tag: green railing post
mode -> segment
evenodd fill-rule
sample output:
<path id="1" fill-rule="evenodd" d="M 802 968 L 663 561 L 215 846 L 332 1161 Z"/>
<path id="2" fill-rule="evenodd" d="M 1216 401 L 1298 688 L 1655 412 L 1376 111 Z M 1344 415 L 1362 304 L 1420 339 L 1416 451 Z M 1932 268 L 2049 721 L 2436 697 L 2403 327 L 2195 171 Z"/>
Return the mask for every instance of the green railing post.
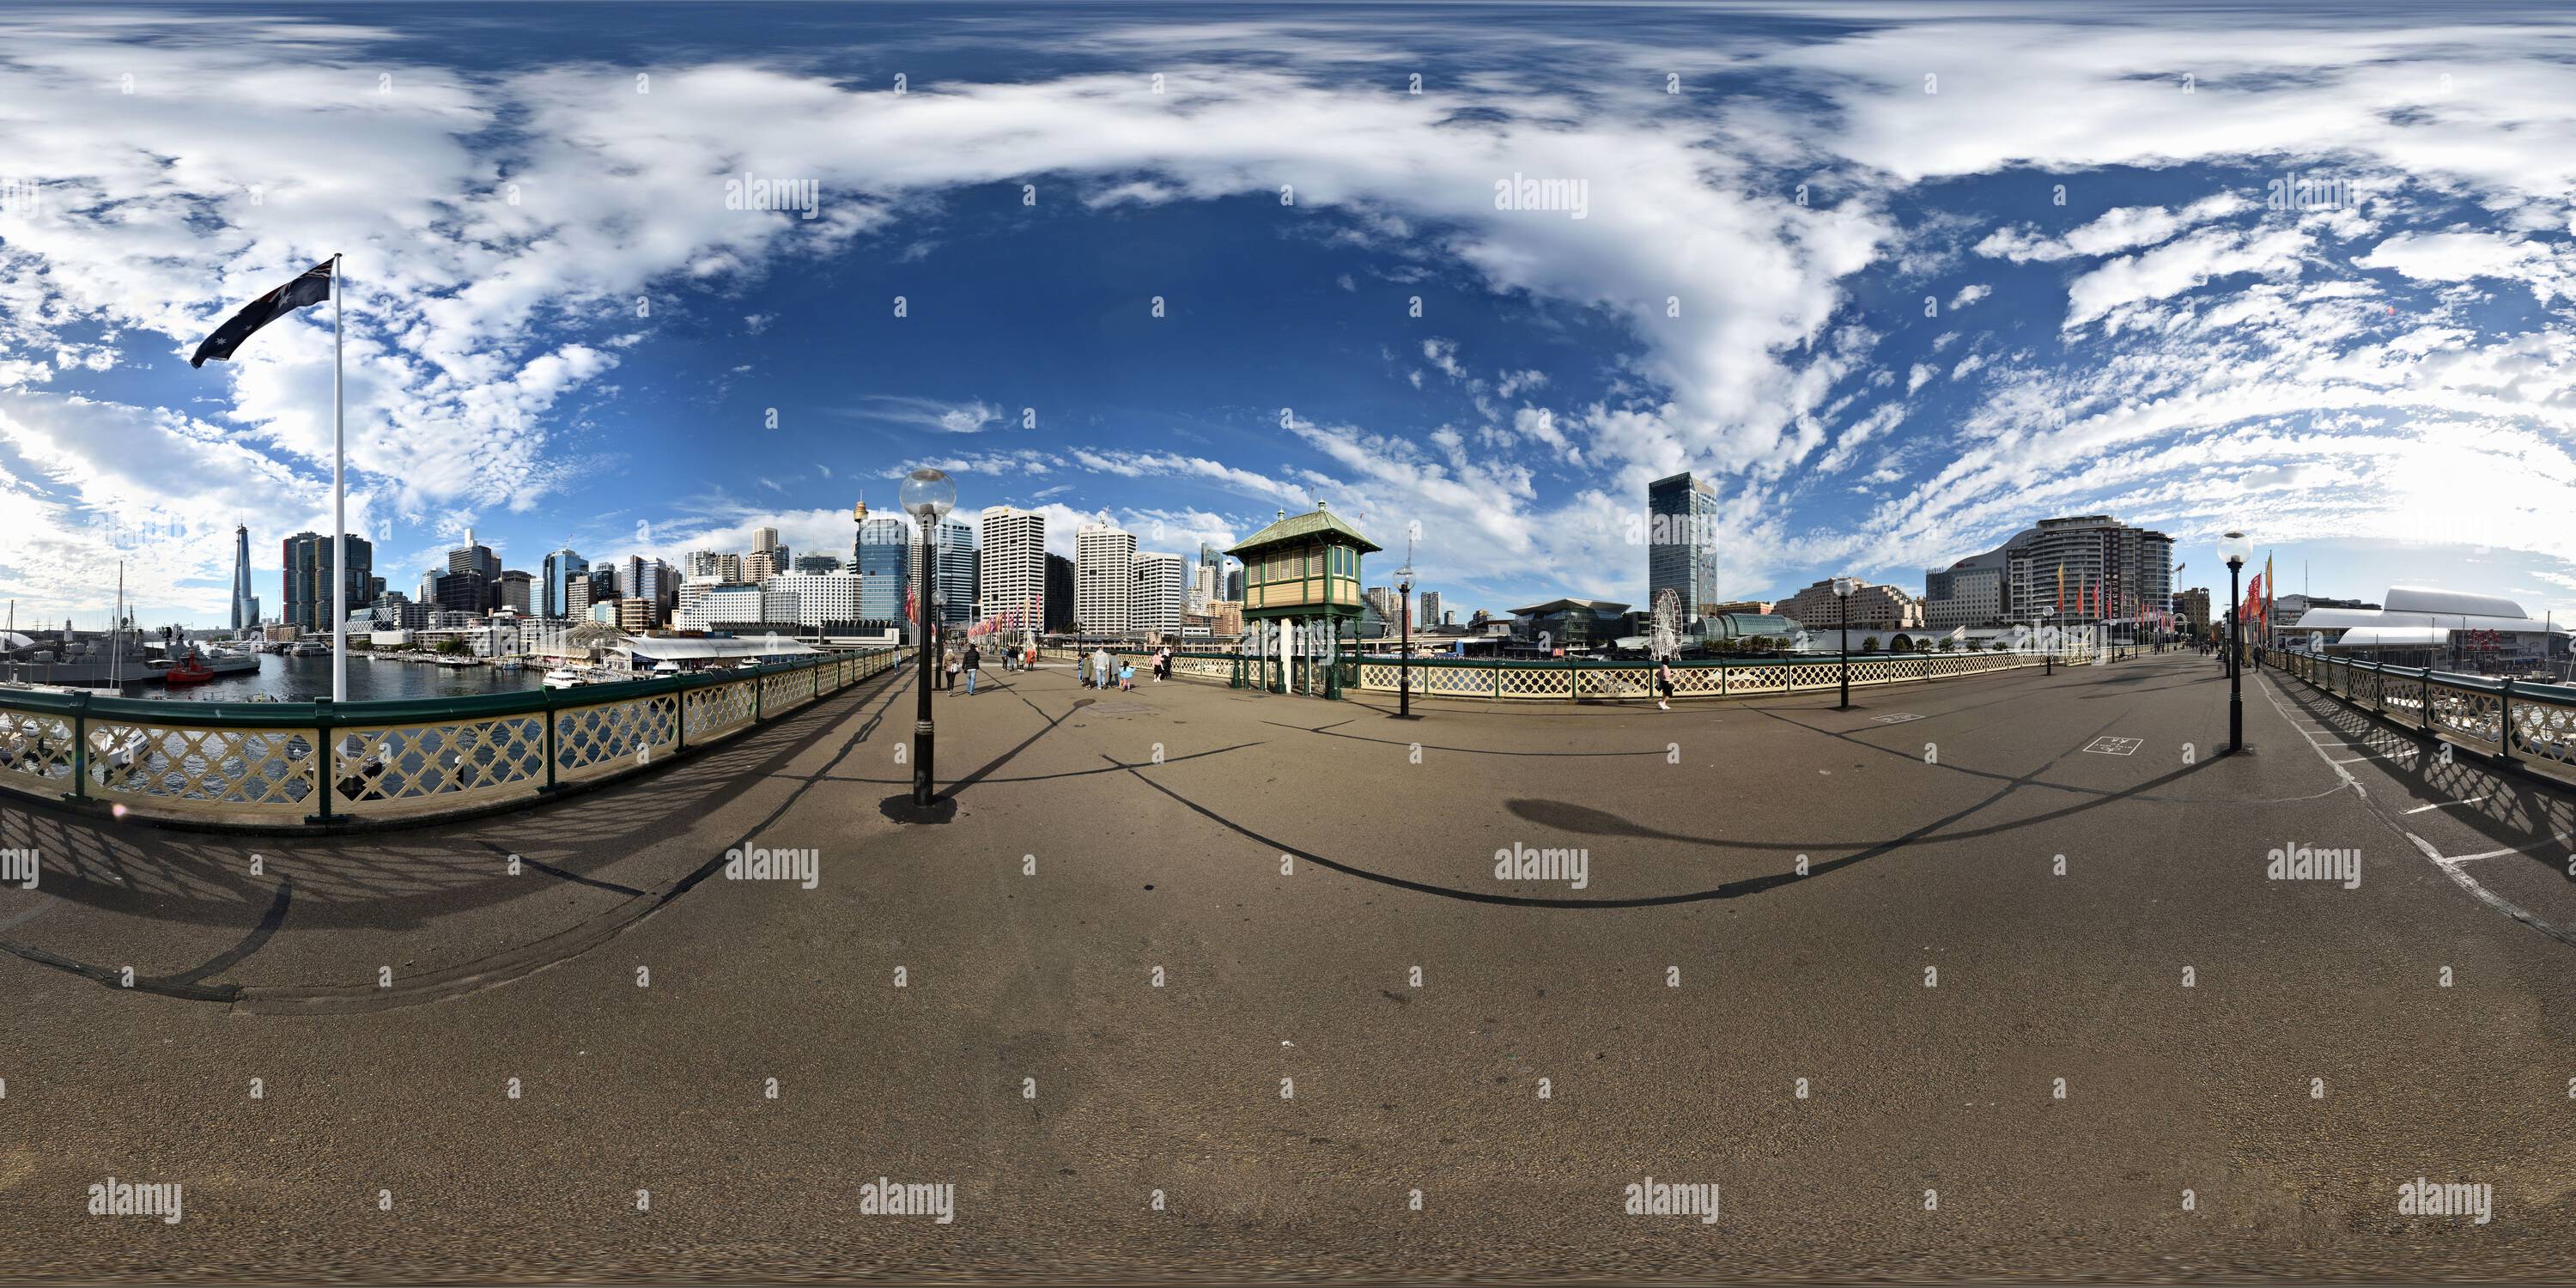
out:
<path id="1" fill-rule="evenodd" d="M 313 703 L 316 715 L 317 737 L 315 757 L 319 805 L 318 822 L 329 823 L 333 816 L 333 794 L 336 789 L 336 749 L 332 742 L 333 704 L 329 698 L 316 698 Z"/>
<path id="2" fill-rule="evenodd" d="M 545 791 L 551 792 L 557 788 L 558 739 L 557 728 L 558 720 L 557 711 L 559 690 L 541 688 L 541 711 L 544 727 L 544 751 L 546 766 Z"/>
<path id="3" fill-rule="evenodd" d="M 75 786 L 71 798 L 77 800 L 87 800 L 89 745 L 87 734 L 89 694 L 85 692 L 79 695 L 73 718 L 73 771 Z"/>
<path id="4" fill-rule="evenodd" d="M 2499 732 L 2497 756 L 2507 764 L 2513 763 L 2511 752 L 2512 722 L 2510 701 L 2512 688 L 2512 677 L 2504 677 L 2499 688 Z"/>
<path id="5" fill-rule="evenodd" d="M 753 708 L 752 722 L 755 726 L 764 719 L 763 708 L 763 695 L 766 685 L 765 673 L 756 671 L 748 682 L 752 685 Z"/>
<path id="6" fill-rule="evenodd" d="M 672 689 L 675 700 L 675 755 L 686 752 L 686 722 L 687 718 L 686 695 L 682 677 L 674 676 L 671 681 Z"/>

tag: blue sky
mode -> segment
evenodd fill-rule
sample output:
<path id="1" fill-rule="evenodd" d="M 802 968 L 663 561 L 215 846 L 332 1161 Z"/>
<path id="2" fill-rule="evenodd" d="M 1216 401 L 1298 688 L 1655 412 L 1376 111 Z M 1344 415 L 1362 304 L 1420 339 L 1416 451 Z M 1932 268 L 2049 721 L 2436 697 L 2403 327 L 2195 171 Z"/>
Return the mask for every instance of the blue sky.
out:
<path id="1" fill-rule="evenodd" d="M 2367 597 L 2421 580 L 2576 609 L 2572 192 L 2576 190 L 2576 32 L 2548 9 L 2486 8 L 2478 19 L 2391 7 L 2106 15 L 2093 6 L 654 5 L 221 6 L 0 9 L 0 587 L 25 621 L 103 615 L 120 557 L 145 621 L 223 619 L 234 521 L 247 521 L 272 612 L 279 537 L 328 524 L 330 344 L 327 309 L 263 331 L 233 361 L 191 371 L 183 357 L 231 309 L 333 251 L 346 252 L 353 513 L 401 589 L 469 527 L 523 569 L 563 542 L 594 558 L 747 547 L 753 527 L 780 526 L 793 547 L 847 552 L 852 501 L 888 506 L 903 471 L 930 462 L 957 475 L 962 504 L 1044 508 L 1060 554 L 1079 522 L 1105 517 L 1176 553 L 1324 501 L 1397 550 L 1417 522 L 1422 583 L 1462 610 L 1575 594 L 1642 601 L 1646 551 L 1627 542 L 1649 478 L 1692 468 L 1722 492 L 1729 592 L 1766 598 L 1843 570 L 1904 586 L 2047 515 L 2105 512 L 2173 534 L 2186 585 L 2212 584 L 2214 534 L 2240 525 L 2277 554 L 2286 588 Z M 1573 209 L 1499 208 L 1497 182 L 1579 180 Z M 727 206 L 743 179 L 793 185 L 793 210 Z M 2320 209 L 2271 199 L 2296 179 L 2325 181 Z"/>

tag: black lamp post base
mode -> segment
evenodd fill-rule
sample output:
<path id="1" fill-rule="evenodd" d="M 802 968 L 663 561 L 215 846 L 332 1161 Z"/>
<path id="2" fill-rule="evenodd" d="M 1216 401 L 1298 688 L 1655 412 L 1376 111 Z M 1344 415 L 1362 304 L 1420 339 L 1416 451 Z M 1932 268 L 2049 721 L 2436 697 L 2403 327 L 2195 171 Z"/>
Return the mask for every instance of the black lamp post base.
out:
<path id="1" fill-rule="evenodd" d="M 952 797 L 944 796 L 936 797 L 931 804 L 925 806 L 916 803 L 910 793 L 884 798 L 880 803 L 880 811 L 883 816 L 897 823 L 941 825 L 953 821 L 956 813 L 956 805 Z"/>

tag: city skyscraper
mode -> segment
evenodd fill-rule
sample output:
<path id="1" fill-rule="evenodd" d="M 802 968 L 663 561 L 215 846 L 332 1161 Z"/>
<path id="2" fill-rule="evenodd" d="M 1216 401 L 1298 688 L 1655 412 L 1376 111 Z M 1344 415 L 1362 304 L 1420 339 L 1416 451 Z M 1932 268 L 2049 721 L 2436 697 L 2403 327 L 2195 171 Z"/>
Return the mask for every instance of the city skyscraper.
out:
<path id="1" fill-rule="evenodd" d="M 1414 626 L 1438 625 L 1442 623 L 1442 597 L 1439 591 L 1424 590 L 1418 592 L 1414 618 Z"/>
<path id="2" fill-rule="evenodd" d="M 1051 610 L 1048 586 L 1045 515 L 1000 505 L 984 510 L 981 520 L 981 547 L 978 561 L 979 591 L 990 615 L 1016 613 L 1023 628 L 1044 621 Z"/>
<path id="3" fill-rule="evenodd" d="M 1078 527 L 1076 545 L 1076 627 L 1083 632 L 1116 634 L 1130 631 L 1135 578 L 1134 563 L 1136 540 L 1133 534 L 1108 525 L 1097 524 Z"/>
<path id="4" fill-rule="evenodd" d="M 1075 596 L 1075 578 L 1073 561 L 1063 556 L 1047 553 L 1045 557 L 1045 594 L 1043 614 L 1043 629 L 1049 632 L 1069 632 L 1073 625 Z"/>
<path id="5" fill-rule="evenodd" d="M 438 579 L 436 587 L 439 608 L 483 615 L 499 605 L 500 562 L 492 550 L 476 541 L 473 531 L 469 527 L 463 545 L 449 549 L 447 561 L 449 575 Z"/>
<path id="6" fill-rule="evenodd" d="M 743 559 L 743 579 L 753 584 L 763 584 L 771 576 L 793 570 L 791 549 L 780 542 L 777 528 L 762 527 L 755 530 L 752 551 Z"/>
<path id="7" fill-rule="evenodd" d="M 980 594 L 980 563 L 975 528 L 951 517 L 941 522 L 936 557 L 936 592 L 941 602 L 940 622 L 950 625 L 966 624 L 975 620 Z"/>
<path id="8" fill-rule="evenodd" d="M 539 614 L 546 619 L 560 619 L 574 615 L 570 607 L 570 585 L 577 578 L 585 578 L 589 569 L 588 562 L 567 546 L 549 554 L 543 561 L 541 583 L 539 590 Z"/>
<path id="9" fill-rule="evenodd" d="M 333 539 L 307 531 L 288 536 L 282 544 L 282 586 L 286 603 L 280 620 L 300 632 L 327 632 L 333 628 Z M 348 603 L 354 606 L 372 604 L 382 583 L 372 575 L 372 545 L 365 539 L 353 534 L 345 536 L 350 565 L 345 572 Z"/>
<path id="10" fill-rule="evenodd" d="M 1663 589 L 1676 590 L 1684 623 L 1703 615 L 1706 606 L 1719 602 L 1715 552 L 1707 542 L 1716 519 L 1718 496 L 1711 486 L 1686 472 L 1653 481 L 1648 486 L 1647 524 L 1649 592 L 1646 608 L 1651 612 Z"/>
<path id="11" fill-rule="evenodd" d="M 905 588 L 911 583 L 912 526 L 897 517 L 872 517 L 859 524 L 854 564 L 861 580 L 859 613 L 864 621 L 904 621 Z"/>
<path id="12" fill-rule="evenodd" d="M 259 601 L 252 592 L 248 531 L 246 525 L 236 525 L 236 565 L 232 596 L 231 625 L 235 631 L 258 626 L 260 619 Z"/>
<path id="13" fill-rule="evenodd" d="M 1130 630 L 1151 635 L 1176 634 L 1179 630 L 1184 609 L 1187 570 L 1185 558 L 1175 553 L 1146 552 L 1134 556 L 1134 586 L 1130 611 Z"/>

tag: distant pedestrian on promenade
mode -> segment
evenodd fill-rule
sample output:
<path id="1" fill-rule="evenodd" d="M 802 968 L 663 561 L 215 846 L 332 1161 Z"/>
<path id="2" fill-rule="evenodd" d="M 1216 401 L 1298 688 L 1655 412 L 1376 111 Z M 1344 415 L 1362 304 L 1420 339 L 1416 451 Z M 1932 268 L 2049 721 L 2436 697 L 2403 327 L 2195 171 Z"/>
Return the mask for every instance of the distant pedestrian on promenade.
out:
<path id="1" fill-rule="evenodd" d="M 1092 656 L 1094 683 L 1097 688 L 1105 690 L 1111 687 L 1114 679 L 1113 670 L 1114 662 L 1105 647 L 1096 648 Z"/>
<path id="2" fill-rule="evenodd" d="M 1119 688 L 1121 692 L 1132 690 L 1133 672 L 1132 662 L 1122 662 L 1118 670 Z"/>
<path id="3" fill-rule="evenodd" d="M 1659 710 L 1670 711 L 1669 700 L 1674 691 L 1673 674 L 1669 661 L 1659 661 L 1656 676 Z"/>
<path id="4" fill-rule="evenodd" d="M 952 647 L 945 650 L 943 655 L 942 670 L 944 677 L 943 688 L 953 690 L 960 665 L 960 659 L 956 650 Z"/>
<path id="5" fill-rule="evenodd" d="M 976 688 L 977 674 L 981 660 L 979 648 L 971 643 L 965 649 L 962 659 L 962 668 L 966 684 L 966 696 L 973 696 Z"/>
<path id="6" fill-rule="evenodd" d="M 1171 649 L 1164 645 L 1157 653 L 1153 670 L 1155 682 L 1159 682 L 1169 677 L 1171 664 Z"/>

